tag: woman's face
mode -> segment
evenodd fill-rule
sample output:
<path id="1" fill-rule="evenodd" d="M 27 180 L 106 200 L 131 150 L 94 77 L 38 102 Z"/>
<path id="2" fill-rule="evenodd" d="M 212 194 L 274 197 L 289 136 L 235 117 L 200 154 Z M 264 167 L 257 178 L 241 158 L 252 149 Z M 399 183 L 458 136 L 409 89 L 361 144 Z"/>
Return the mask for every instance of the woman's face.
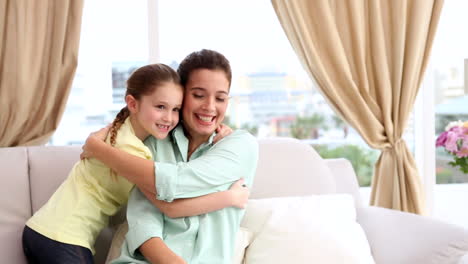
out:
<path id="1" fill-rule="evenodd" d="M 185 127 L 192 138 L 208 138 L 215 130 L 223 120 L 224 118 L 228 103 L 229 82 L 224 72 L 221 70 L 197 69 L 190 74 L 189 79 L 185 87 L 184 102 L 182 112 Z"/>

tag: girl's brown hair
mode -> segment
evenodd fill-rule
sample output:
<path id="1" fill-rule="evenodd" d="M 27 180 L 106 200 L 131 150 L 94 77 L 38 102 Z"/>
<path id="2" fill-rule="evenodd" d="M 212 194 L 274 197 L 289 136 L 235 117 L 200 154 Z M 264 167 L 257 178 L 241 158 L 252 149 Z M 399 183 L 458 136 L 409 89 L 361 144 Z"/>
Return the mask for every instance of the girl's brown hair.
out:
<path id="1" fill-rule="evenodd" d="M 140 100 L 142 96 L 151 94 L 159 86 L 165 83 L 173 83 L 180 84 L 180 79 L 177 73 L 170 67 L 164 64 L 150 64 L 139 68 L 133 72 L 127 81 L 127 87 L 125 96 L 132 95 L 136 100 Z M 109 133 L 111 146 L 115 146 L 118 131 L 124 122 L 129 116 L 130 112 L 127 106 L 126 106 L 119 111 L 112 123 Z M 115 172 L 111 170 L 111 174 L 116 181 L 117 179 Z"/>

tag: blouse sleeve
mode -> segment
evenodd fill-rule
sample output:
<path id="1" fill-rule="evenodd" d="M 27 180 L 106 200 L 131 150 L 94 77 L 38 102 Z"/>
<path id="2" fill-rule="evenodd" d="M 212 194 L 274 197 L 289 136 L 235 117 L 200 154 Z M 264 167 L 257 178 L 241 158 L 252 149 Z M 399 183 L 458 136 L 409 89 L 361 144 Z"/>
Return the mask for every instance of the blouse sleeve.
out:
<path id="1" fill-rule="evenodd" d="M 170 202 L 174 199 L 196 197 L 219 191 L 227 190 L 234 182 L 241 178 L 245 179 L 247 185 L 251 187 L 256 168 L 258 156 L 258 144 L 256 138 L 247 132 L 242 130 L 237 130 L 213 146 L 202 155 L 188 162 L 180 162 L 176 164 L 160 162 L 155 162 L 155 167 L 157 199 Z"/>

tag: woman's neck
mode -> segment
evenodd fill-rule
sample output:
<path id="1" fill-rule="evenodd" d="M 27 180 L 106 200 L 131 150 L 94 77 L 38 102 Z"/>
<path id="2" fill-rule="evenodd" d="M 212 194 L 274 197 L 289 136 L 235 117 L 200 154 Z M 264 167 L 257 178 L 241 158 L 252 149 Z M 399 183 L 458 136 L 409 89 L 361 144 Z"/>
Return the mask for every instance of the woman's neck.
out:
<path id="1" fill-rule="evenodd" d="M 187 137 L 189 141 L 188 148 L 188 158 L 190 158 L 194 151 L 201 145 L 209 140 L 210 136 L 195 135 L 192 133 L 190 133 L 185 129 L 184 128 L 186 136 Z"/>

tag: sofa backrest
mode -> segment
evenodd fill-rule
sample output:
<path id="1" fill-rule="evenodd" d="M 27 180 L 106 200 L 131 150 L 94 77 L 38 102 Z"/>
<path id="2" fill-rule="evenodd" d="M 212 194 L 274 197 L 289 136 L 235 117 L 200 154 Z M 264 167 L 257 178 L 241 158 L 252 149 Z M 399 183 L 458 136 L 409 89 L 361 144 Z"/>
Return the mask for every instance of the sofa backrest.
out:
<path id="1" fill-rule="evenodd" d="M 254 199 L 263 198 L 293 196 L 300 196 L 314 194 L 336 193 L 336 188 L 335 181 L 332 173 L 324 161 L 313 148 L 308 145 L 303 143 L 296 139 L 288 138 L 268 138 L 259 140 L 259 160 L 256 174 L 250 197 Z"/>
<path id="2" fill-rule="evenodd" d="M 49 147 L 28 147 L 29 169 L 31 192 L 32 211 L 35 212 L 45 204 L 54 192 L 67 177 L 73 166 L 79 159 L 80 149 L 79 147 L 62 146 L 58 147 L 51 146 Z"/>
<path id="3" fill-rule="evenodd" d="M 22 249 L 21 236 L 24 224 L 31 215 L 31 209 L 30 188 L 28 170 L 28 165 L 27 148 L 4 148 L 0 150 L 0 174 L 1 178 L 0 191 L 0 255 L 2 260 L 11 263 L 26 263 Z"/>

